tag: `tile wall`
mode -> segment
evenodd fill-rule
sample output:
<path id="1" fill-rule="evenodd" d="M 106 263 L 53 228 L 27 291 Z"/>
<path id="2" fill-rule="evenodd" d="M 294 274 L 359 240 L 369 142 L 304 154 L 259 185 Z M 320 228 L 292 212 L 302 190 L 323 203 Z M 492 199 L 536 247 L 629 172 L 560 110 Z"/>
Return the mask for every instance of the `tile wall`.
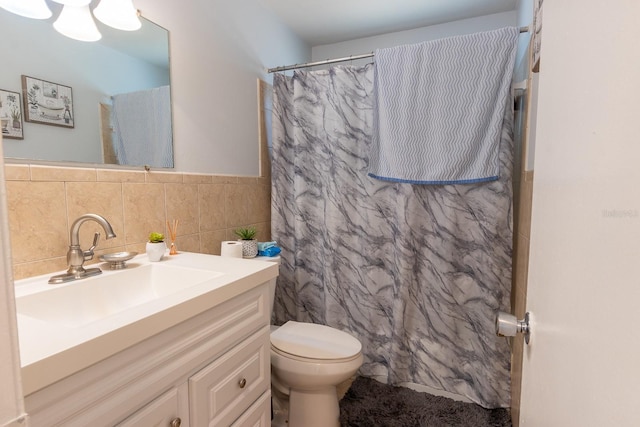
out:
<path id="1" fill-rule="evenodd" d="M 166 221 L 175 219 L 179 221 L 176 245 L 179 250 L 212 254 L 219 254 L 222 240 L 236 240 L 232 230 L 241 226 L 256 226 L 259 241 L 270 241 L 270 176 L 244 177 L 162 172 L 7 164 L 5 170 L 14 278 L 20 279 L 65 269 L 70 227 L 75 219 L 84 213 L 96 213 L 105 217 L 112 225 L 117 237 L 107 240 L 101 237 L 94 262 L 103 253 L 126 251 L 144 252 L 148 234 L 156 230 L 167 234 Z M 81 245 L 83 249 L 90 247 L 94 232 L 99 231 L 105 236 L 100 226 L 91 221 L 81 226 Z"/>

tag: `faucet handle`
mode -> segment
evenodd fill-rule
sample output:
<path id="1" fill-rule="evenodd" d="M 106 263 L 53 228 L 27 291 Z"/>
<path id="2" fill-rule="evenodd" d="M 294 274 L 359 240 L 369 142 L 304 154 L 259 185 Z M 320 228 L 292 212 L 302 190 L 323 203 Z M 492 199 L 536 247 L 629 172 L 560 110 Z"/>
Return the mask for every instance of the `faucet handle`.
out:
<path id="1" fill-rule="evenodd" d="M 92 259 L 94 255 L 94 250 L 96 247 L 98 243 L 100 236 L 100 232 L 95 232 L 94 237 L 92 245 L 88 250 L 84 251 L 83 252 L 84 261 L 87 261 Z"/>

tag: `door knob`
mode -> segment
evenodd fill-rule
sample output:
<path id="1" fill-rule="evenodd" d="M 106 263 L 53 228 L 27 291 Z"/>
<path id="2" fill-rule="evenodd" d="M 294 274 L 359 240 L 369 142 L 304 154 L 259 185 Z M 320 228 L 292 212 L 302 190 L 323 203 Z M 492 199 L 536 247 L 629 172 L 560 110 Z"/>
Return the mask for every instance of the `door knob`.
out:
<path id="1" fill-rule="evenodd" d="M 496 318 L 496 334 L 499 336 L 505 336 L 512 337 L 519 333 L 524 333 L 525 343 L 529 344 L 530 337 L 530 333 L 529 312 L 525 313 L 525 316 L 523 320 L 519 320 L 513 315 L 509 313 L 499 312 Z"/>

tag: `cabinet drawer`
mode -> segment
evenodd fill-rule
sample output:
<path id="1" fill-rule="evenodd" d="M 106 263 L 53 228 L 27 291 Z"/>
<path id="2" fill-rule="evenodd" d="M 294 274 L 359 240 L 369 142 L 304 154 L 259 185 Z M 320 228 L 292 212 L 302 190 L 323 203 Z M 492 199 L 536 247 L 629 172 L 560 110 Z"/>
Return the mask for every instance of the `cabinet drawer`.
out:
<path id="1" fill-rule="evenodd" d="M 117 427 L 159 426 L 170 426 L 173 420 L 179 419 L 179 403 L 178 388 L 173 388 L 168 391 L 125 420 L 121 423 L 117 424 Z"/>
<path id="2" fill-rule="evenodd" d="M 271 392 L 267 391 L 237 420 L 233 423 L 231 427 L 270 427 L 271 423 Z"/>
<path id="3" fill-rule="evenodd" d="M 270 350 L 269 327 L 265 326 L 260 330 L 200 371 L 189 379 L 190 413 L 190 418 L 192 426 L 228 426 L 252 405 L 270 386 Z"/>

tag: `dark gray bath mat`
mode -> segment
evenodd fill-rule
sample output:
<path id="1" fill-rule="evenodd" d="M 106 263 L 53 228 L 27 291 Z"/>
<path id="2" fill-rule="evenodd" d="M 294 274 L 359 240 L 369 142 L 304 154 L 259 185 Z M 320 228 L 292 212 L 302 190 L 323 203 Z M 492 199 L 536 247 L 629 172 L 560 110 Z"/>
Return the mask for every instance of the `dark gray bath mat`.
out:
<path id="1" fill-rule="evenodd" d="M 476 404 L 459 402 L 443 397 L 434 396 L 405 388 L 386 385 L 372 379 L 362 377 L 358 377 L 344 397 L 340 402 L 340 421 L 342 427 L 511 427 L 510 411 L 506 409 L 486 409 Z"/>

